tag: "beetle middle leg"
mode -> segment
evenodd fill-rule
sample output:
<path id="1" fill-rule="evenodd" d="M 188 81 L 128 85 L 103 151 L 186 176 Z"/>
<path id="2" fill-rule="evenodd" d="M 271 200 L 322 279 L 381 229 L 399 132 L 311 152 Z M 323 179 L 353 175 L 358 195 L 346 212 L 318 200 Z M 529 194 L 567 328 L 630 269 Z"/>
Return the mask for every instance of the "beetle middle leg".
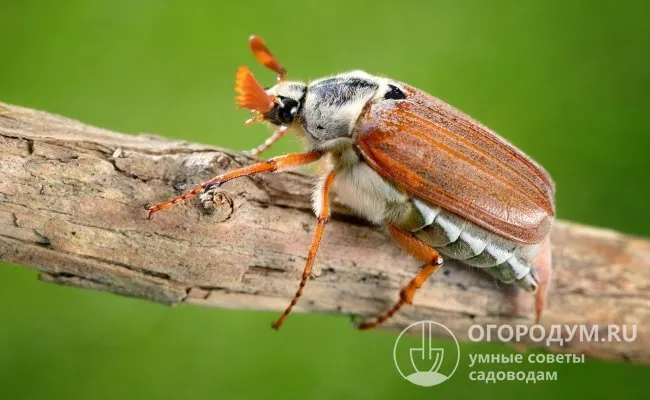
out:
<path id="1" fill-rule="evenodd" d="M 442 264 L 443 260 L 438 251 L 420 240 L 412 234 L 401 229 L 391 224 L 389 227 L 389 231 L 394 240 L 405 250 L 416 258 L 425 262 L 417 274 L 400 292 L 400 298 L 392 308 L 376 317 L 374 321 L 363 323 L 357 327 L 360 329 L 372 329 L 391 317 L 405 304 L 412 304 L 415 293 L 431 275 L 437 271 Z"/>
<path id="2" fill-rule="evenodd" d="M 335 177 L 335 172 L 331 171 L 322 182 L 320 190 L 319 204 L 317 202 L 317 216 L 318 220 L 306 262 L 298 289 L 287 308 L 277 321 L 273 323 L 272 327 L 277 330 L 282 325 L 302 294 L 304 288 L 311 274 L 312 268 L 323 233 L 325 224 L 327 223 L 331 215 L 329 203 L 329 193 Z"/>

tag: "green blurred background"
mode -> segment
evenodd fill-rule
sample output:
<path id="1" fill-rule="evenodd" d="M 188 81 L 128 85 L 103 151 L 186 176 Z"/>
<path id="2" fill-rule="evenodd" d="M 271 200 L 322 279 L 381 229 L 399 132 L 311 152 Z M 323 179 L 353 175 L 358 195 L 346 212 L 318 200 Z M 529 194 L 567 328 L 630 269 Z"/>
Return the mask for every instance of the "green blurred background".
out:
<path id="1" fill-rule="evenodd" d="M 0 1 L 0 101 L 46 110 L 122 132 L 148 132 L 245 150 L 263 141 L 270 132 L 262 126 L 241 127 L 247 113 L 233 109 L 233 79 L 237 65 L 248 64 L 262 81 L 271 85 L 275 76 L 256 64 L 245 43 L 249 33 L 260 34 L 289 70 L 290 79 L 311 79 L 350 69 L 360 69 L 406 81 L 458 107 L 495 129 L 543 164 L 555 178 L 558 189 L 558 215 L 563 218 L 649 237 L 648 198 L 650 102 L 649 90 L 650 8 L 645 1 L 470 1 L 372 2 L 295 0 L 222 2 L 206 1 Z M 173 309 L 136 300 L 39 283 L 33 270 L 0 264 L 0 399 L 245 398 L 432 398 L 574 398 L 647 398 L 648 367 L 590 360 L 584 365 L 559 365 L 558 382 L 484 384 L 468 381 L 466 358 L 452 380 L 434 388 L 417 388 L 398 376 L 392 361 L 393 332 L 357 333 L 346 318 L 295 314 L 279 334 L 268 327 L 275 314 L 180 307 Z M 513 352 L 502 345 L 464 345 L 461 352 Z M 285 139 L 271 154 L 298 149 L 298 140 Z"/>

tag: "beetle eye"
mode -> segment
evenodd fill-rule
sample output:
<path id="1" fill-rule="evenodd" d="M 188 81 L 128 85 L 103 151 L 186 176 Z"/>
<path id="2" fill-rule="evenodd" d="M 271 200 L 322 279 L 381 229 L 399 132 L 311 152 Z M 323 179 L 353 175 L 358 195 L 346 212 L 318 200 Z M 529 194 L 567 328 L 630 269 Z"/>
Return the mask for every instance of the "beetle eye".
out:
<path id="1" fill-rule="evenodd" d="M 287 98 L 281 98 L 282 106 L 278 106 L 277 115 L 279 121 L 283 124 L 288 124 L 292 123 L 298 111 L 298 103 L 294 100 Z"/>

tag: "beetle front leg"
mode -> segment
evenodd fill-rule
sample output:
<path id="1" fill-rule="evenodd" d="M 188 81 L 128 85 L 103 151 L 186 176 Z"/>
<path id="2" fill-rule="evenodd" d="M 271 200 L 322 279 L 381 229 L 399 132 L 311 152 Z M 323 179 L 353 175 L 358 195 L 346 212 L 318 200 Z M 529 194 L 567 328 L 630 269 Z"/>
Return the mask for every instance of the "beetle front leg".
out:
<path id="1" fill-rule="evenodd" d="M 261 162 L 237 169 L 233 171 L 217 176 L 205 182 L 186 193 L 163 203 L 157 204 L 148 208 L 148 219 L 154 213 L 195 196 L 208 188 L 217 187 L 230 180 L 241 177 L 248 176 L 264 172 L 278 172 L 287 170 L 311 163 L 321 158 L 322 153 L 318 151 L 310 151 L 310 152 L 290 154 L 277 157 Z"/>
<path id="2" fill-rule="evenodd" d="M 412 304 L 415 293 L 432 274 L 436 272 L 443 263 L 443 259 L 435 249 L 423 242 L 412 234 L 401 229 L 391 224 L 389 227 L 389 232 L 398 245 L 418 259 L 425 262 L 417 274 L 400 292 L 400 298 L 394 306 L 387 311 L 381 314 L 373 321 L 360 324 L 358 328 L 363 330 L 368 329 L 372 329 L 391 317 L 405 304 Z"/>
<path id="3" fill-rule="evenodd" d="M 288 132 L 288 128 L 283 126 L 275 131 L 270 137 L 265 140 L 265 142 L 259 145 L 246 153 L 250 154 L 252 157 L 256 157 L 260 154 L 265 151 L 269 148 L 274 144 Z"/>

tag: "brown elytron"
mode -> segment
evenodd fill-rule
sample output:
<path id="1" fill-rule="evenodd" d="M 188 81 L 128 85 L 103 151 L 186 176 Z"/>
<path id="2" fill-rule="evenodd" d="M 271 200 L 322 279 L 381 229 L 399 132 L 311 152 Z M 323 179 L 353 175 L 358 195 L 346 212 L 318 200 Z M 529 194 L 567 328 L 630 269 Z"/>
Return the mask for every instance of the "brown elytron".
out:
<path id="1" fill-rule="evenodd" d="M 506 141 L 466 115 L 428 94 L 404 85 L 408 100 L 391 103 L 381 102 L 371 104 L 361 119 L 357 144 L 365 161 L 378 173 L 412 195 L 448 210 L 506 238 L 525 243 L 539 243 L 548 235 L 554 215 L 554 186 L 546 172 Z"/>

